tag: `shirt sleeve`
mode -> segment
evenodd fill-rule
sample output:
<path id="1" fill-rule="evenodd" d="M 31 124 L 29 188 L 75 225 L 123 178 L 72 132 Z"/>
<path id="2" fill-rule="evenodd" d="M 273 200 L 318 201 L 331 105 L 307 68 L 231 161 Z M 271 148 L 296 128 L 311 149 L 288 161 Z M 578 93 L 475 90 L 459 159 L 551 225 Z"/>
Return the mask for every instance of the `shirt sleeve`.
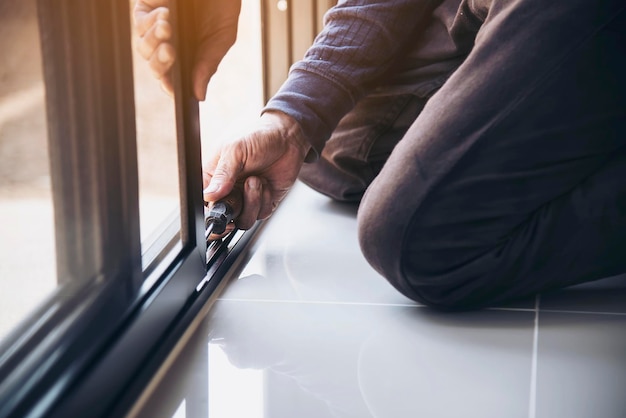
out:
<path id="1" fill-rule="evenodd" d="M 264 110 L 279 110 L 291 116 L 298 121 L 307 140 L 312 146 L 315 155 L 310 155 L 308 160 L 315 159 L 321 152 L 326 142 L 342 117 L 352 109 L 356 103 L 377 80 L 390 70 L 398 56 L 417 35 L 419 27 L 440 1 L 434 0 L 343 0 L 326 13 L 324 27 L 302 59 L 292 66 L 288 77 L 277 93 L 270 99 Z"/>

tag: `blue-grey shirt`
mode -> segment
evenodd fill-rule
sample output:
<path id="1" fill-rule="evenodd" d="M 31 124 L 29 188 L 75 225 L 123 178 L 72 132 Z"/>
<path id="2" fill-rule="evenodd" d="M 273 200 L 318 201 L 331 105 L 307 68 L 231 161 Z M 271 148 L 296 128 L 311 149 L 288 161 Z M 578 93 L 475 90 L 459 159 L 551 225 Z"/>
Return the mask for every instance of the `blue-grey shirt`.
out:
<path id="1" fill-rule="evenodd" d="M 287 80 L 267 104 L 264 110 L 279 110 L 291 116 L 297 120 L 317 157 L 342 117 L 354 107 L 357 101 L 365 95 L 406 93 L 427 96 L 437 89 L 462 61 L 473 43 L 473 36 L 453 36 L 459 15 L 460 0 L 343 0 L 327 12 L 324 20 L 325 26 L 303 58 L 292 66 Z"/>

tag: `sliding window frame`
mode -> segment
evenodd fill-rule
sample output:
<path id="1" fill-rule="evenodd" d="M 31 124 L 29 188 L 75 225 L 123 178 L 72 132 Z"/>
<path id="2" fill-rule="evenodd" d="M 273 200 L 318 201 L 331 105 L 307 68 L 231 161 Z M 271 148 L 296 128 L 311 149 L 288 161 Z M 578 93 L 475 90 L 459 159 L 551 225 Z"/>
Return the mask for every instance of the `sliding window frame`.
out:
<path id="1" fill-rule="evenodd" d="M 207 249 L 204 233 L 198 105 L 191 95 L 190 71 L 194 36 L 193 25 L 179 25 L 175 38 L 180 59 L 174 71 L 175 98 L 181 186 L 181 240 L 179 245 L 166 246 L 167 253 L 154 257 L 149 273 L 155 278 L 146 286 L 147 271 L 143 271 L 139 225 L 138 182 L 129 4 L 127 0 L 38 0 L 46 95 L 57 245 L 59 289 L 5 339 L 0 347 L 0 417 L 77 416 L 101 417 L 122 416 L 131 408 L 195 318 L 199 315 L 241 263 L 258 228 L 231 236 L 221 244 Z M 193 17 L 192 1 L 173 1 L 175 16 Z"/>

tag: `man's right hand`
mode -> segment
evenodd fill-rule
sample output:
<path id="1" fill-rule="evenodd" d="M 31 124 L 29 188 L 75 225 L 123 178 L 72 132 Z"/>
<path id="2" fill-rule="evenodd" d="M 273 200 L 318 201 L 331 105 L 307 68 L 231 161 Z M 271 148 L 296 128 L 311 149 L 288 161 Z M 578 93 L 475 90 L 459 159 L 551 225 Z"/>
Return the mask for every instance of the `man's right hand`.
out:
<path id="1" fill-rule="evenodd" d="M 239 229 L 250 229 L 258 219 L 264 219 L 270 216 L 295 182 L 310 146 L 303 136 L 299 125 L 292 117 L 277 111 L 270 111 L 263 114 L 255 130 L 234 142 L 226 144 L 205 163 L 203 170 L 204 199 L 208 202 L 215 202 L 228 196 L 237 184 L 242 184 L 243 195 L 242 210 L 235 222 Z"/>
<path id="2" fill-rule="evenodd" d="M 236 40 L 238 19 L 242 0 L 194 0 L 196 30 L 198 35 L 198 44 L 192 77 L 194 95 L 199 100 L 205 100 L 207 84 L 225 55 Z M 173 29 L 170 17 L 170 0 L 137 0 L 134 9 L 134 21 L 139 36 L 138 51 L 143 58 L 147 60 L 156 78 L 160 80 L 164 89 L 171 94 L 173 90 L 172 85 L 171 70 L 176 58 L 176 52 L 171 42 Z"/>

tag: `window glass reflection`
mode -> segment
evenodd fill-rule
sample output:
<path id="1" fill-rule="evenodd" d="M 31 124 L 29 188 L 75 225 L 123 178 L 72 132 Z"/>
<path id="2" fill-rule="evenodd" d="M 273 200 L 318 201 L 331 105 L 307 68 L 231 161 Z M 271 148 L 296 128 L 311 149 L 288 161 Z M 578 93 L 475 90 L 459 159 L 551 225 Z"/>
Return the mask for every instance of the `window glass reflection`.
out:
<path id="1" fill-rule="evenodd" d="M 175 108 L 173 98 L 161 88 L 160 83 L 153 76 L 148 64 L 137 51 L 137 43 L 138 37 L 135 25 L 132 25 L 132 36 L 135 100 L 139 178 L 140 220 L 142 251 L 145 255 L 149 247 L 154 245 L 164 231 L 180 231 L 180 203 Z M 135 1 L 131 0 L 129 11 L 132 12 Z M 165 242 L 160 242 L 156 245 L 165 245 Z"/>
<path id="2" fill-rule="evenodd" d="M 0 65 L 0 339 L 57 287 L 54 223 L 46 127 L 45 94 L 42 71 L 41 52 L 35 0 L 0 0 L 0 48 L 3 56 Z"/>

